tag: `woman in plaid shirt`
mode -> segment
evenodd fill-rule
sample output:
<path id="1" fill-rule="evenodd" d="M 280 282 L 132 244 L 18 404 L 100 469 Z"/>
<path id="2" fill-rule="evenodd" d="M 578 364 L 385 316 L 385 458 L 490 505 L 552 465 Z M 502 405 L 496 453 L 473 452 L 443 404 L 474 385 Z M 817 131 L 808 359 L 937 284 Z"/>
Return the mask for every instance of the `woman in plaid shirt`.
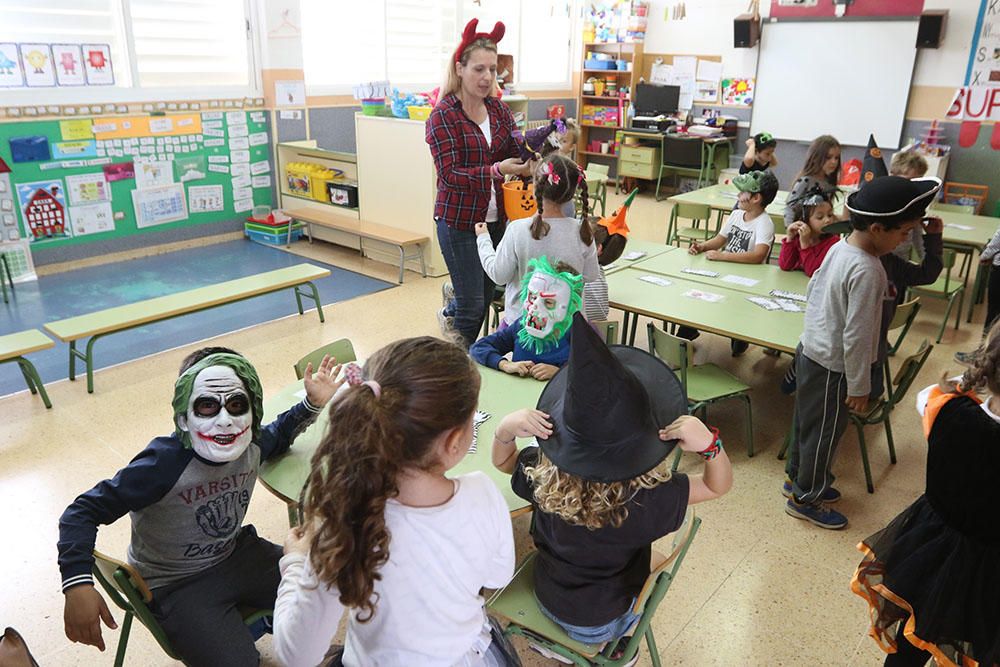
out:
<path id="1" fill-rule="evenodd" d="M 513 136 L 516 127 L 512 112 L 496 96 L 497 43 L 504 34 L 504 25 L 498 22 L 492 33 L 476 33 L 477 19 L 472 19 L 466 27 L 449 67 L 439 101 L 426 124 L 426 140 L 430 147 L 437 173 L 437 195 L 434 214 L 439 242 L 455 292 L 455 299 L 440 313 L 445 318 L 453 318 L 453 326 L 468 348 L 476 340 L 488 305 L 493 296 L 494 286 L 483 271 L 478 255 L 474 225 L 478 222 L 487 222 L 494 245 L 502 238 L 506 218 L 501 187 L 505 175 L 531 176 L 533 165 L 516 158 L 519 152 Z"/>

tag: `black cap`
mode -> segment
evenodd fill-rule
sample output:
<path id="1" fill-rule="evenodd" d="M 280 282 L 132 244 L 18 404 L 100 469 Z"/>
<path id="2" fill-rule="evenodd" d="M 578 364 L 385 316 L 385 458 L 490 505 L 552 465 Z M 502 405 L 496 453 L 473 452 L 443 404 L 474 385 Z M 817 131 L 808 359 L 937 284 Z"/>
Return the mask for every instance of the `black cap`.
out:
<path id="1" fill-rule="evenodd" d="M 884 176 L 871 180 L 861 189 L 853 193 L 847 198 L 846 207 L 852 214 L 865 217 L 874 218 L 873 222 L 921 218 L 941 186 L 941 181 L 936 178 L 908 179 L 897 176 Z"/>
<path id="2" fill-rule="evenodd" d="M 607 346 L 581 314 L 576 312 L 571 330 L 570 360 L 549 382 L 538 400 L 537 407 L 548 414 L 554 427 L 552 435 L 539 441 L 542 452 L 562 471 L 584 479 L 605 483 L 633 479 L 653 469 L 671 453 L 676 443 L 660 441 L 658 431 L 687 412 L 687 402 L 681 383 L 671 369 L 653 355 L 632 346 Z"/>

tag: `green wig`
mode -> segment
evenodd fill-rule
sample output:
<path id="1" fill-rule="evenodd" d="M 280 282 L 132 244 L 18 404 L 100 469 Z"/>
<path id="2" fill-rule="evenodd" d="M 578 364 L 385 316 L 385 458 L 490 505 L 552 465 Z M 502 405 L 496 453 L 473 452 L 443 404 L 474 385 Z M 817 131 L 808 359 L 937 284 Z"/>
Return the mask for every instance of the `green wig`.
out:
<path id="1" fill-rule="evenodd" d="M 261 384 L 255 369 L 247 359 L 240 355 L 225 353 L 217 353 L 205 357 L 183 372 L 176 380 L 172 405 L 174 413 L 175 435 L 187 449 L 192 447 L 190 434 L 180 428 L 180 417 L 186 417 L 195 379 L 202 370 L 214 366 L 225 366 L 231 368 L 243 382 L 249 394 L 252 410 L 252 440 L 256 441 L 259 434 L 263 412 Z"/>
<path id="2" fill-rule="evenodd" d="M 561 280 L 570 286 L 570 299 L 565 318 L 556 323 L 551 334 L 543 339 L 531 335 L 523 326 L 518 333 L 518 339 L 521 345 L 535 354 L 540 354 L 557 346 L 573 322 L 573 315 L 580 310 L 582 302 L 583 284 L 583 276 L 567 271 L 560 272 L 553 268 L 546 255 L 530 259 L 521 283 L 521 296 L 522 303 L 527 300 L 529 284 L 533 275 L 540 271 Z M 521 317 L 522 324 L 527 314 L 526 310 Z"/>

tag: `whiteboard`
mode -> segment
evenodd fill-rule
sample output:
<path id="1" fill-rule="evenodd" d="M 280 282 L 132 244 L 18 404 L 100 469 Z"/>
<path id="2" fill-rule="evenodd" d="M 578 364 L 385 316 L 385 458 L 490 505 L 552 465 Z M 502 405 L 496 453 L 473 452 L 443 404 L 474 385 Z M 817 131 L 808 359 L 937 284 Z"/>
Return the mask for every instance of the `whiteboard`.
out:
<path id="1" fill-rule="evenodd" d="M 916 46 L 917 20 L 879 21 L 853 21 L 768 22 L 763 25 L 751 122 L 752 132 L 769 132 L 777 138 L 809 142 L 819 135 L 831 134 L 845 145 L 866 146 L 871 133 L 881 148 L 898 148 L 900 141 L 917 50 Z"/>

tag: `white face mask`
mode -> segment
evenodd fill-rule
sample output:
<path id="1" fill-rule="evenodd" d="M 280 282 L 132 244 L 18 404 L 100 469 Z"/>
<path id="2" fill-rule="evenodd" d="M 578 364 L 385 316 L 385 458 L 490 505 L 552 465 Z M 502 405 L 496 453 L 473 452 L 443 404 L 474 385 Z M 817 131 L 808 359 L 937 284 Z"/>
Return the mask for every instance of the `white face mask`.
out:
<path id="1" fill-rule="evenodd" d="M 541 339 L 545 339 L 551 335 L 556 325 L 567 317 L 571 293 L 570 286 L 564 281 L 542 271 L 537 271 L 531 278 L 528 285 L 525 306 L 526 313 L 523 322 L 524 329 L 532 336 Z"/>
<path id="2" fill-rule="evenodd" d="M 232 461 L 240 457 L 251 443 L 253 415 L 250 400 L 245 385 L 232 368 L 220 365 L 208 367 L 198 373 L 194 381 L 186 415 L 178 420 L 180 429 L 189 433 L 193 448 L 198 455 L 207 460 L 220 463 Z"/>

